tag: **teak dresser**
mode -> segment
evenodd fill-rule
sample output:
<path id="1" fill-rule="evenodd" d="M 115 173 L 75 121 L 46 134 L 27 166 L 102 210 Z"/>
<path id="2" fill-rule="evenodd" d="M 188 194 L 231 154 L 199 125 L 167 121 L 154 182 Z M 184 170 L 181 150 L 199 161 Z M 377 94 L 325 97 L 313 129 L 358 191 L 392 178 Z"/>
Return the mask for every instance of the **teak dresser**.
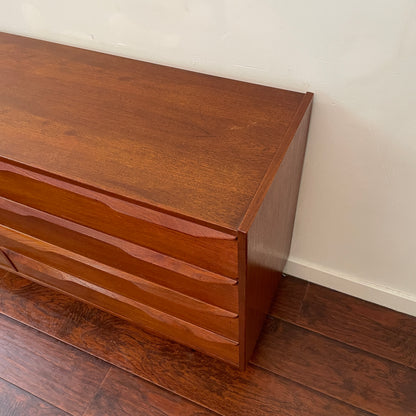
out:
<path id="1" fill-rule="evenodd" d="M 289 251 L 311 109 L 312 95 L 255 85 L 108 55 L 7 34 L 0 34 L 0 267 L 99 307 L 155 333 L 244 368 L 253 350 Z"/>

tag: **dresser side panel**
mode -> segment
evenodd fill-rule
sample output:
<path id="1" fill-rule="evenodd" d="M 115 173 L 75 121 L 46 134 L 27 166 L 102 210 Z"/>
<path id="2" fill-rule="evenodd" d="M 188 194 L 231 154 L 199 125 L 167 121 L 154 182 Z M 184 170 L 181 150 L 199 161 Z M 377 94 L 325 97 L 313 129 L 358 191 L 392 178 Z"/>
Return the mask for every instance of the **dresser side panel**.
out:
<path id="1" fill-rule="evenodd" d="M 297 204 L 311 110 L 310 104 L 300 124 L 285 156 L 261 205 L 247 234 L 247 260 L 245 298 L 245 361 L 249 360 L 253 352 L 266 315 L 269 309 L 289 253 Z"/>

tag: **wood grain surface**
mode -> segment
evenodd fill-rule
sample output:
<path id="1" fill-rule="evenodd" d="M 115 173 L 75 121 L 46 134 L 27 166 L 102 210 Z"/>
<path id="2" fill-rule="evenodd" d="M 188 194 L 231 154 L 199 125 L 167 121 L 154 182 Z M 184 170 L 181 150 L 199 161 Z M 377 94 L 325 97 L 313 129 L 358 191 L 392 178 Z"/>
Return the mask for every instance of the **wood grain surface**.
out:
<path id="1" fill-rule="evenodd" d="M 309 294 L 324 290 L 327 308 L 320 319 L 337 319 L 338 304 L 354 307 L 355 302 L 359 303 L 361 313 L 356 315 L 355 326 L 358 336 L 369 318 L 363 312 L 367 310 L 372 318 L 393 331 L 396 325 L 403 324 L 403 330 L 410 335 L 416 327 L 416 318 L 411 317 L 340 294 L 290 277 L 282 277 L 276 300 L 277 304 L 284 299 L 281 306 L 273 304 L 272 312 L 281 314 L 281 319 L 269 316 L 252 361 L 243 373 L 221 362 L 179 345 L 156 337 L 112 316 L 7 272 L 0 280 L 0 312 L 47 333 L 116 365 L 119 369 L 112 367 L 101 385 L 96 385 L 86 412 L 86 416 L 107 415 L 116 416 L 137 414 L 136 408 L 145 414 L 207 414 L 211 411 L 224 416 L 235 415 L 266 415 L 275 414 L 289 416 L 323 415 L 410 416 L 416 413 L 415 370 L 409 366 L 399 364 L 378 354 L 378 338 L 373 343 L 361 341 L 366 350 L 337 340 L 339 332 L 334 332 L 335 339 L 294 323 L 301 315 L 306 303 L 311 315 L 315 307 L 321 312 L 321 304 L 308 301 Z M 47 377 L 53 365 L 46 361 L 29 358 L 37 355 L 57 357 L 53 341 L 49 341 L 53 347 L 46 347 L 47 342 L 34 342 L 35 338 L 50 339 L 32 330 L 8 318 L 1 318 L 8 322 L 7 333 L 2 335 L 0 346 L 10 363 L 15 359 L 18 366 L 26 367 L 15 380 L 17 387 L 7 385 L 7 397 L 1 399 L 8 406 L 15 406 L 15 402 L 28 400 L 29 406 L 39 399 L 17 389 L 27 386 L 30 393 L 39 371 L 41 377 Z M 73 406 L 73 388 L 64 383 L 60 391 L 59 403 L 65 409 Z M 17 410 L 13 416 L 27 416 L 25 404 L 21 413 Z M 54 394 L 47 395 L 40 390 L 41 397 L 57 400 Z M 52 406 L 52 413 L 38 413 L 49 415 L 62 415 Z M 82 385 L 83 376 L 74 374 L 71 379 L 74 383 L 79 376 Z M 416 343 L 409 337 L 409 348 L 416 348 Z M 355 331 L 351 329 L 350 337 L 353 344 Z M 13 336 L 14 331 L 18 336 L 20 346 Z M 74 348 L 58 343 L 72 352 Z M 25 355 L 20 349 L 24 341 Z"/>
<path id="2" fill-rule="evenodd" d="M 156 337 L 112 316 L 15 276 L 8 274 L 0 280 L 0 307 L 3 313 L 10 315 L 40 330 L 51 334 L 66 342 L 108 361 L 176 394 L 222 415 L 265 415 L 276 414 L 288 416 L 364 415 L 369 416 L 369 413 L 309 388 L 252 365 L 242 372 L 228 365 L 180 345 Z"/>
<path id="3" fill-rule="evenodd" d="M 138 377 L 116 368 L 111 368 L 107 376 L 86 412 L 85 411 L 84 416 L 111 416 L 120 415 L 160 416 L 164 415 L 169 416 L 214 416 L 214 413 L 183 398 L 146 381 Z"/>
<path id="4" fill-rule="evenodd" d="M 414 317 L 385 308 L 317 285 L 308 283 L 291 277 L 282 280 L 275 302 L 270 312 L 274 316 L 341 342 L 398 363 L 416 370 L 416 321 Z"/>
<path id="5" fill-rule="evenodd" d="M 108 364 L 78 350 L 40 333 L 0 314 L 0 378 L 19 387 L 56 407 L 76 416 L 81 416 L 90 402 L 105 376 L 109 368 Z"/>
<path id="6" fill-rule="evenodd" d="M 416 327 L 414 317 L 390 310 L 387 315 L 385 308 L 333 291 L 317 285 L 310 285 L 304 303 L 299 321 L 301 325 L 350 345 L 363 349 L 412 368 L 416 370 Z"/>
<path id="7" fill-rule="evenodd" d="M 68 235 L 84 236 L 91 246 L 95 240 L 98 245 L 106 245 L 135 256 L 143 261 L 175 269 L 186 269 L 186 264 L 195 265 L 194 269 L 199 268 L 210 270 L 214 273 L 224 274 L 228 277 L 236 279 L 238 275 L 237 264 L 237 240 L 201 238 L 194 253 L 187 258 L 185 254 L 194 245 L 183 236 L 174 238 L 170 244 L 161 242 L 162 251 L 150 249 L 131 242 L 128 234 L 123 238 L 115 237 L 98 230 L 73 222 L 2 197 L 0 197 L 1 223 L 18 230 L 26 231 L 28 235 L 39 236 L 46 241 L 52 241 L 59 246 L 65 243 L 60 241 L 55 234 L 61 229 L 62 238 Z M 171 232 L 167 230 L 153 237 L 153 246 L 157 241 L 172 238 Z M 82 239 L 77 245 L 78 252 L 89 254 L 88 247 L 84 247 L 84 243 Z M 173 257 L 163 252 L 172 253 L 165 247 L 176 243 L 177 247 Z M 140 229 L 131 228 L 130 233 L 134 230 L 139 233 Z M 103 254 L 100 258 L 106 258 Z M 185 258 L 186 262 L 180 259 Z"/>
<path id="8" fill-rule="evenodd" d="M 49 272 L 50 276 L 46 276 L 46 283 L 52 284 L 51 277 L 57 279 L 56 284 L 64 290 L 61 281 L 80 286 L 73 295 L 79 294 L 84 286 L 86 291 L 91 290 L 119 299 L 125 297 L 198 325 L 206 329 L 210 329 L 231 339 L 238 340 L 238 314 L 229 310 L 233 308 L 223 309 L 153 283 L 137 276 L 116 270 L 111 271 L 102 271 L 104 265 L 95 263 L 90 260 L 44 242 L 7 228 L 0 225 L 0 252 L 10 264 L 2 266 L 42 281 L 42 277 Z M 237 292 L 235 285 L 229 288 Z M 206 288 L 212 287 L 207 283 Z"/>
<path id="9" fill-rule="evenodd" d="M 416 414 L 416 319 L 294 278 L 284 277 L 253 358 L 245 372 L 190 348 L 198 348 L 243 368 L 253 348 L 289 248 L 312 96 L 189 72 L 0 33 L 0 232 L 0 268 L 14 271 L 0 276 L 0 416 L 54 415 L 189 414 L 316 416 L 339 415 L 408 416 Z M 25 280 L 23 276 L 73 296 L 68 296 Z M 150 330 L 184 343 L 189 347 L 152 335 Z"/>
<path id="10" fill-rule="evenodd" d="M 296 131 L 290 133 L 293 138 L 283 160 L 274 160 L 269 168 L 271 173 L 263 180 L 264 195 L 258 197 L 261 202 L 258 207 L 253 203 L 242 227 L 247 227 L 247 236 L 243 240 L 239 234 L 239 243 L 243 242 L 243 248 L 239 251 L 246 249 L 246 266 L 241 268 L 247 275 L 240 278 L 245 284 L 245 288 L 240 298 L 240 320 L 245 322 L 241 324 L 240 333 L 244 332 L 241 362 L 246 362 L 250 359 L 261 331 L 264 320 L 270 308 L 280 277 L 288 257 L 293 229 L 306 144 L 312 105 L 311 96 L 306 96 L 303 103 L 299 118 L 293 127 Z"/>
<path id="11" fill-rule="evenodd" d="M 55 224 L 49 221 L 31 215 L 31 210 L 26 207 L 18 206 L 9 203 L 5 205 L 0 197 L 0 223 L 12 229 L 33 237 L 56 247 L 54 251 L 61 249 L 71 252 L 71 256 L 75 260 L 83 258 L 83 262 L 115 275 L 119 275 L 118 270 L 134 275 L 166 287 L 226 309 L 230 308 L 234 312 L 238 311 L 238 298 L 235 285 L 235 280 L 213 273 L 154 251 L 150 251 L 122 240 L 112 241 L 101 241 L 89 236 Z M 53 257 L 48 259 L 53 262 Z"/>
<path id="12" fill-rule="evenodd" d="M 0 154 L 4 157 L 106 192 L 227 229 L 237 229 L 272 159 L 286 150 L 290 138 L 285 135 L 302 101 L 304 94 L 230 80 L 127 59 L 2 33 L 0 37 L 0 128 L 2 132 Z"/>
<path id="13" fill-rule="evenodd" d="M 27 248 L 15 247 L 13 241 L 1 241 L 3 267 L 29 279 L 61 291 L 142 326 L 148 330 L 232 363 L 244 369 L 253 351 L 287 257 L 290 244 L 313 98 L 313 93 L 299 93 L 171 68 L 4 33 L 0 33 L 0 127 L 2 134 L 0 145 L 0 224 L 41 241 Z M 60 265 L 52 264 L 60 255 Z M 142 285 L 138 291 L 138 278 Z"/>
<path id="14" fill-rule="evenodd" d="M 0 415 L 3 416 L 69 416 L 71 415 L 36 397 L 16 386 L 1 379 L 0 380 Z"/>
<path id="15" fill-rule="evenodd" d="M 23 273 L 18 272 L 19 276 L 26 277 L 30 276 L 31 281 L 41 284 L 87 303 L 128 321 L 152 332 L 197 349 L 201 349 L 207 354 L 221 359 L 236 366 L 238 365 L 238 342 L 224 337 L 216 333 L 209 331 L 185 321 L 120 295 L 116 295 L 84 287 L 75 283 L 61 272 L 45 268 L 43 264 L 36 264 L 24 257 L 19 266 Z"/>
<path id="16" fill-rule="evenodd" d="M 74 230 L 82 229 L 97 238 L 110 239 L 110 236 L 123 239 L 127 241 L 203 267 L 213 267 L 213 271 L 235 277 L 237 265 L 236 245 L 236 236 L 227 234 L 142 207 L 77 186 L 73 185 L 21 168 L 0 161 L 0 192 L 3 207 L 9 206 L 11 210 L 17 211 L 19 205 L 27 207 L 27 215 L 50 219 L 50 221 Z"/>
<path id="17" fill-rule="evenodd" d="M 252 362 L 270 371 L 341 400 L 377 415 L 384 414 L 391 416 L 410 416 L 415 414 L 416 406 L 416 371 L 404 366 L 325 337 L 272 317 L 268 317 L 261 341 L 253 358 Z M 274 361 L 269 359 L 275 357 Z"/>
<path id="18" fill-rule="evenodd" d="M 10 270 L 11 271 L 16 271 L 15 267 L 13 265 L 10 261 L 9 259 L 4 252 L 0 246 L 0 267 L 3 267 Z M 0 244 L 1 246 L 1 242 Z"/>
<path id="19" fill-rule="evenodd" d="M 275 298 L 269 311 L 270 315 L 277 317 L 290 322 L 296 322 L 300 313 L 309 283 L 303 280 L 289 276 L 285 276 L 279 281 L 279 286 Z"/>

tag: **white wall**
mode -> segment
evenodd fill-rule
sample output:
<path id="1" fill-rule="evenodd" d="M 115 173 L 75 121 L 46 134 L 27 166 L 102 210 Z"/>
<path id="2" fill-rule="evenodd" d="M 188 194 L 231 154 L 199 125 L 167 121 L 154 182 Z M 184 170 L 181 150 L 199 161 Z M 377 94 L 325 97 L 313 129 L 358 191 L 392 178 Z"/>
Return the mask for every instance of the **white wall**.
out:
<path id="1" fill-rule="evenodd" d="M 55 41 L 258 83 L 302 91 L 310 90 L 316 93 L 313 116 L 292 247 L 287 272 L 416 315 L 416 2 L 412 0 L 313 0 L 75 0 L 67 1 L 45 0 L 0 0 L 0 30 Z"/>

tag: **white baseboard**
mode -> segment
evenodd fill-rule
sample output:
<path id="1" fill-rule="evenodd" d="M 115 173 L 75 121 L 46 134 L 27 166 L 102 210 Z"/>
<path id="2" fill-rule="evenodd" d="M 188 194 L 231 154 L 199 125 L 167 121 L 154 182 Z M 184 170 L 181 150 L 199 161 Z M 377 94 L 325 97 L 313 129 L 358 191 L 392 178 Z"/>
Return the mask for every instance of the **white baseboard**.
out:
<path id="1" fill-rule="evenodd" d="M 416 297 L 397 290 L 352 276 L 347 276 L 332 270 L 325 270 L 318 265 L 312 263 L 304 262 L 295 258 L 291 258 L 287 263 L 284 271 L 285 273 L 335 290 L 374 303 L 411 315 L 416 316 Z"/>

